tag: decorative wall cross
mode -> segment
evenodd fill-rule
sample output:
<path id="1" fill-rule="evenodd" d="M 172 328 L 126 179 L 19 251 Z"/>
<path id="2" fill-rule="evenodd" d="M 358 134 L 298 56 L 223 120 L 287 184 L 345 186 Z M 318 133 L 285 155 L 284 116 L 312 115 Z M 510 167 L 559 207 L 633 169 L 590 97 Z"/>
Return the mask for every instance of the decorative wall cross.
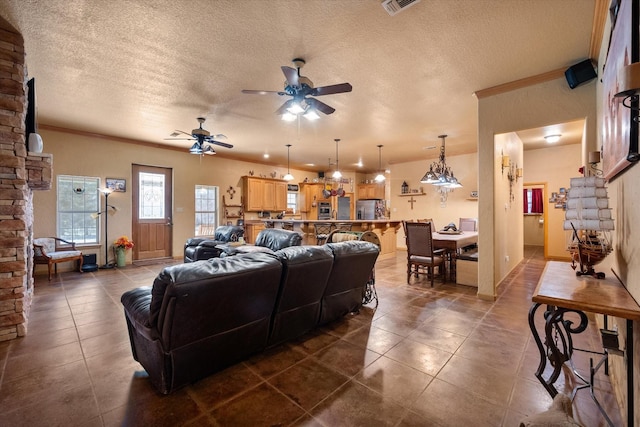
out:
<path id="1" fill-rule="evenodd" d="M 417 200 L 416 201 L 412 195 L 408 201 L 411 205 L 411 210 L 413 210 L 413 204 L 418 201 Z"/>
<path id="2" fill-rule="evenodd" d="M 235 194 L 236 190 L 231 186 L 230 185 L 229 189 L 226 190 L 229 195 L 230 195 L 230 199 L 233 199 L 233 195 Z"/>

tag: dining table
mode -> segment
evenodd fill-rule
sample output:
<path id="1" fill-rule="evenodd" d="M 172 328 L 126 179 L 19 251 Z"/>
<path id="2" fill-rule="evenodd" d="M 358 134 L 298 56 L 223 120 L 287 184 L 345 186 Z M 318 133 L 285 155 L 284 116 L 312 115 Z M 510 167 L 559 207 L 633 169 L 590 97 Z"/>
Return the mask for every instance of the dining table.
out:
<path id="1" fill-rule="evenodd" d="M 449 261 L 449 270 L 450 280 L 454 282 L 456 281 L 456 259 L 458 254 L 462 249 L 473 245 L 477 245 L 478 239 L 478 231 L 458 231 L 454 232 L 446 231 L 436 231 L 432 233 L 432 238 L 434 250 L 444 249 L 447 254 Z"/>

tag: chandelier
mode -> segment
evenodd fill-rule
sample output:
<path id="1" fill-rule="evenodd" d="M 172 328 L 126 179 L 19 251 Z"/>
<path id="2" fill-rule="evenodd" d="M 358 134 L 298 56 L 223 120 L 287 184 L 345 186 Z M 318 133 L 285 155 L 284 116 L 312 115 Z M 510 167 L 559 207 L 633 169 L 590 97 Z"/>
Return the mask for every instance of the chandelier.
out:
<path id="1" fill-rule="evenodd" d="M 441 206 L 445 208 L 448 194 L 456 188 L 461 188 L 462 186 L 455 177 L 453 172 L 449 166 L 447 166 L 445 158 L 445 139 L 448 135 L 440 135 L 437 137 L 442 139 L 440 151 L 439 160 L 431 164 L 429 169 L 419 182 L 423 183 L 435 185 L 440 195 L 441 202 Z"/>

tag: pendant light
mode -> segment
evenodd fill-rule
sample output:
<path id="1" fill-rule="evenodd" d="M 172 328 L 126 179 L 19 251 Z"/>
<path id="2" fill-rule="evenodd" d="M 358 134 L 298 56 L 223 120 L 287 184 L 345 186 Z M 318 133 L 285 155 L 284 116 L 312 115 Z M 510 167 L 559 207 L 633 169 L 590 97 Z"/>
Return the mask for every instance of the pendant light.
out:
<path id="1" fill-rule="evenodd" d="M 379 168 L 377 176 L 374 179 L 375 181 L 379 183 L 385 181 L 385 176 L 381 166 L 381 147 L 382 149 L 383 145 L 377 145 L 377 146 L 379 149 Z"/>
<path id="2" fill-rule="evenodd" d="M 339 179 L 343 176 L 342 175 L 339 169 L 338 154 L 338 141 L 339 143 L 340 139 L 334 139 L 334 140 L 336 144 L 336 169 L 332 176 L 335 179 Z"/>
<path id="3" fill-rule="evenodd" d="M 292 144 L 286 144 L 287 150 L 287 174 L 285 175 L 283 179 L 287 181 L 290 181 L 294 179 L 293 175 L 290 172 L 290 160 L 289 153 L 291 145 Z"/>

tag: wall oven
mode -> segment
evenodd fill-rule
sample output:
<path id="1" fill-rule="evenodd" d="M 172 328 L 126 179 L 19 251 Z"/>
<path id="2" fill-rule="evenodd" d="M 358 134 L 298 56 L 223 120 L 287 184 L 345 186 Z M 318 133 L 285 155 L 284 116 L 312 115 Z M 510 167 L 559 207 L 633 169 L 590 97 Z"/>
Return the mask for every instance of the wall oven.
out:
<path id="1" fill-rule="evenodd" d="M 318 220 L 330 220 L 331 218 L 331 206 L 330 202 L 319 202 L 318 205 Z"/>

